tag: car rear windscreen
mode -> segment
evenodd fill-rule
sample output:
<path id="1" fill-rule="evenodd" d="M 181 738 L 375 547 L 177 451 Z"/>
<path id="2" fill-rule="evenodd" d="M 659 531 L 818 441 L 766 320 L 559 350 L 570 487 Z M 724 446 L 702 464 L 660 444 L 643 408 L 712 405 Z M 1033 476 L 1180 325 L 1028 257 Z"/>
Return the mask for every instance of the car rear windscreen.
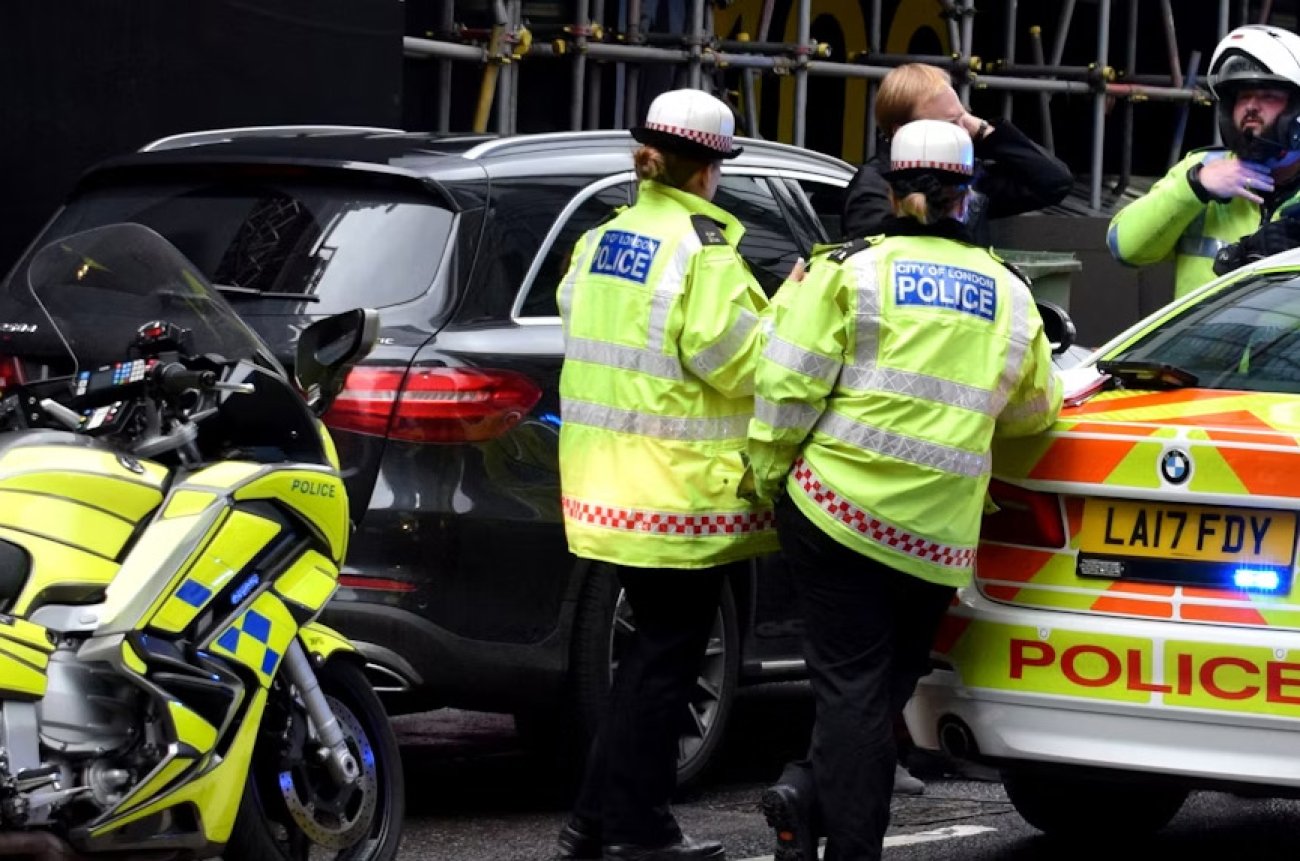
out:
<path id="1" fill-rule="evenodd" d="M 76 196 L 45 231 L 38 245 L 91 227 L 118 222 L 134 222 L 148 226 L 169 240 L 206 275 L 243 314 L 331 314 L 362 306 L 377 308 L 408 302 L 430 290 L 452 234 L 454 216 L 435 199 L 407 189 L 328 180 L 235 178 L 215 181 L 210 176 L 203 180 L 101 185 Z M 25 261 L 13 274 L 24 278 Z M 298 294 L 315 299 L 296 300 Z"/>

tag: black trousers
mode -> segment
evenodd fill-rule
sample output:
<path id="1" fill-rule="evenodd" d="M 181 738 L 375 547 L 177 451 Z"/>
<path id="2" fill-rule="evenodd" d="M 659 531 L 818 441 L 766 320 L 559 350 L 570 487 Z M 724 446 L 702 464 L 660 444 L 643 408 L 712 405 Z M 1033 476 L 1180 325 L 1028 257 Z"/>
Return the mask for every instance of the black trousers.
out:
<path id="1" fill-rule="evenodd" d="M 828 837 L 825 861 L 878 861 L 889 821 L 894 772 L 897 758 L 894 724 L 921 677 L 929 672 L 930 647 L 955 589 L 927 582 L 872 560 L 835 541 L 812 522 L 786 497 L 777 502 L 776 517 L 783 550 L 794 576 L 804 620 L 804 651 L 817 706 L 809 762 L 791 763 L 781 780 L 812 790 L 823 833 Z"/>
<path id="2" fill-rule="evenodd" d="M 719 604 L 724 569 L 639 569 L 619 566 L 618 576 L 634 615 L 635 631 L 616 669 L 607 710 L 590 753 L 574 813 L 589 825 L 598 825 L 605 845 L 621 843 L 655 847 L 678 841 L 682 834 L 668 806 L 675 786 L 678 740 L 686 719 L 686 711 Z"/>

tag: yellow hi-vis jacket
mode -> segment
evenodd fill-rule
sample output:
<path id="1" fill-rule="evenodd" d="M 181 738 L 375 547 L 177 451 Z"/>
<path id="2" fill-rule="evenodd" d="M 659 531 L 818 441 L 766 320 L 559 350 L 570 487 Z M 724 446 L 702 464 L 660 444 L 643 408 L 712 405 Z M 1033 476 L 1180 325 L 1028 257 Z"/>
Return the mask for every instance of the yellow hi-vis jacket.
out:
<path id="1" fill-rule="evenodd" d="M 753 412 L 753 374 L 763 343 L 761 324 L 768 301 L 735 247 L 745 229 L 734 217 L 700 197 L 651 181 L 641 182 L 636 204 L 579 238 L 557 296 L 565 333 L 565 360 L 561 375 L 560 468 L 566 536 L 575 555 L 635 567 L 704 568 L 778 549 L 771 509 L 739 499 L 735 490 L 742 475 L 747 424 Z"/>
<path id="2" fill-rule="evenodd" d="M 1236 158 L 1227 149 L 1202 149 L 1193 151 L 1177 164 L 1144 195 L 1121 209 L 1110 222 L 1107 237 L 1108 247 L 1115 259 L 1128 265 L 1139 266 L 1161 262 L 1172 254 L 1175 261 L 1175 296 L 1179 297 L 1215 279 L 1212 263 L 1220 249 L 1255 232 L 1264 222 L 1274 219 L 1295 197 L 1267 212 L 1258 205 L 1243 198 L 1234 197 L 1226 201 L 1203 201 L 1196 195 L 1187 173 L 1193 166 L 1222 158 Z"/>
<path id="3" fill-rule="evenodd" d="M 1051 349 L 1028 287 L 985 249 L 937 236 L 879 236 L 855 241 L 812 263 L 795 301 L 782 306 L 756 373 L 756 415 L 749 428 L 749 451 L 757 495 L 768 499 L 785 489 L 802 512 L 836 541 L 881 563 L 932 582 L 959 587 L 970 582 L 990 468 L 990 446 L 994 434 L 1027 435 L 1049 428 L 1059 411 L 1063 394 L 1052 368 Z"/>

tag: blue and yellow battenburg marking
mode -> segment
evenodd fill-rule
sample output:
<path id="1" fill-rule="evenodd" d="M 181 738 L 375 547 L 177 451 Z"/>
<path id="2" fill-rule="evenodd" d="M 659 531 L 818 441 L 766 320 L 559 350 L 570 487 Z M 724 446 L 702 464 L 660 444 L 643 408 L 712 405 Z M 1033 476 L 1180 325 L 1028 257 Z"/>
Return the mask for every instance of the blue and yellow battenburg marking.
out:
<path id="1" fill-rule="evenodd" d="M 269 684 L 290 641 L 298 629 L 294 619 L 280 598 L 268 592 L 262 592 L 248 609 L 239 615 L 212 643 L 211 651 L 231 658 L 256 672 L 264 686 Z"/>

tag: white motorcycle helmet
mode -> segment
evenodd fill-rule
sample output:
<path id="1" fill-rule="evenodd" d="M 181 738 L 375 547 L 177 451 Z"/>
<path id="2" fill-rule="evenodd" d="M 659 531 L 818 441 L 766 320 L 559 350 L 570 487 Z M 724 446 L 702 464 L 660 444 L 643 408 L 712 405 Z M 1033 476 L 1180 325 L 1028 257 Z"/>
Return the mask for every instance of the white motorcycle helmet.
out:
<path id="1" fill-rule="evenodd" d="M 731 159 L 741 154 L 742 148 L 733 146 L 735 117 L 728 105 L 710 94 L 694 89 L 679 89 L 662 93 L 654 99 L 649 108 L 643 125 L 631 129 L 632 136 L 640 143 L 703 160 Z"/>
<path id="2" fill-rule="evenodd" d="M 1218 102 L 1218 124 L 1224 143 L 1236 153 L 1252 160 L 1264 161 L 1279 157 L 1288 150 L 1300 150 L 1300 36 L 1281 28 L 1264 25 L 1248 25 L 1234 29 L 1220 41 L 1211 59 L 1208 81 L 1211 90 Z M 1240 134 L 1232 120 L 1237 92 L 1250 88 L 1277 88 L 1289 93 L 1289 104 L 1272 127 L 1259 137 Z"/>

